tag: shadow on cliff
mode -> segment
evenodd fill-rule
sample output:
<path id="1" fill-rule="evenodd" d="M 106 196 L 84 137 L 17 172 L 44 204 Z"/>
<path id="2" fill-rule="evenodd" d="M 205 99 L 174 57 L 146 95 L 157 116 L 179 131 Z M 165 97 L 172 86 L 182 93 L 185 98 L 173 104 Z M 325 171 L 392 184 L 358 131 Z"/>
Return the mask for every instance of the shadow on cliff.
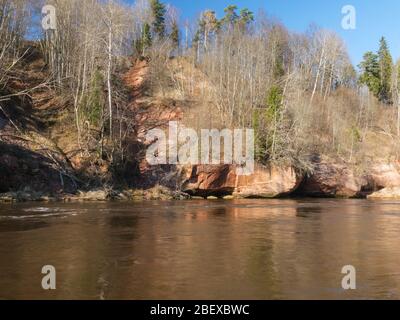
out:
<path id="1" fill-rule="evenodd" d="M 54 160 L 36 152 L 29 150 L 17 145 L 11 145 L 0 141 L 0 192 L 19 191 L 30 189 L 32 191 L 36 191 L 52 193 L 73 192 L 77 190 L 74 182 L 55 167 Z"/>

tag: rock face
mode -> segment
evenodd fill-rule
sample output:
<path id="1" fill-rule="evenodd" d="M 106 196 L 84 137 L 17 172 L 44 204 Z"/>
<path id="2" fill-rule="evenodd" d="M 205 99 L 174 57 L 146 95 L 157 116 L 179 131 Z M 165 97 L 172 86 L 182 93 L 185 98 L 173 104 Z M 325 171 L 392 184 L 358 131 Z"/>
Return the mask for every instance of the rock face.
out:
<path id="1" fill-rule="evenodd" d="M 344 163 L 333 162 L 328 160 L 324 160 L 318 159 L 315 163 L 313 173 L 304 179 L 304 181 L 297 191 L 300 196 L 321 197 L 357 197 L 361 195 L 364 189 L 368 188 L 368 181 L 366 178 L 358 176 Z"/>
<path id="2" fill-rule="evenodd" d="M 356 197 L 364 197 L 374 192 L 383 188 L 394 187 L 400 186 L 400 167 L 398 163 L 392 163 L 378 162 L 370 167 L 366 174 L 358 174 L 345 162 L 337 160 L 332 160 L 327 158 L 315 160 L 313 173 L 304 179 L 304 181 L 296 192 L 300 195 L 314 197 L 345 197 L 349 198 Z"/>
<path id="3" fill-rule="evenodd" d="M 271 165 L 269 168 L 260 166 L 256 167 L 254 174 L 249 176 L 238 176 L 236 173 L 236 167 L 229 165 L 220 165 L 216 166 L 208 165 L 199 165 L 191 167 L 189 177 L 183 184 L 182 191 L 194 196 L 208 197 L 211 196 L 223 197 L 229 195 L 233 195 L 239 198 L 270 198 L 282 196 L 292 193 L 297 188 L 301 181 L 301 177 L 298 176 L 293 168 L 278 168 Z"/>
<path id="4" fill-rule="evenodd" d="M 302 181 L 302 177 L 298 175 L 292 167 L 277 167 L 275 166 L 265 167 L 256 167 L 254 174 L 249 176 L 238 176 L 236 188 L 234 194 L 235 196 L 245 198 L 273 198 L 288 195 L 295 191 Z"/>
<path id="5" fill-rule="evenodd" d="M 189 178 L 185 180 L 182 186 L 182 191 L 192 196 L 208 197 L 209 196 L 217 196 L 221 197 L 232 194 L 234 192 L 236 181 L 236 175 L 234 167 L 229 165 L 196 165 L 186 170 L 189 172 Z"/>
<path id="6" fill-rule="evenodd" d="M 370 173 L 370 177 L 376 189 L 391 187 L 400 187 L 400 164 L 396 162 L 390 163 L 378 163 L 372 166 Z"/>
<path id="7" fill-rule="evenodd" d="M 375 200 L 400 200 L 400 187 L 389 187 L 384 189 L 383 189 L 368 196 L 368 199 Z"/>
<path id="8" fill-rule="evenodd" d="M 22 191 L 26 189 L 44 193 L 50 192 L 52 193 L 71 192 L 75 190 L 71 180 L 64 176 L 62 180 L 60 177 L 60 172 L 55 169 L 52 159 L 43 155 L 20 146 L 7 144 L 0 141 L 0 193 L 5 193 L 11 191 Z"/>

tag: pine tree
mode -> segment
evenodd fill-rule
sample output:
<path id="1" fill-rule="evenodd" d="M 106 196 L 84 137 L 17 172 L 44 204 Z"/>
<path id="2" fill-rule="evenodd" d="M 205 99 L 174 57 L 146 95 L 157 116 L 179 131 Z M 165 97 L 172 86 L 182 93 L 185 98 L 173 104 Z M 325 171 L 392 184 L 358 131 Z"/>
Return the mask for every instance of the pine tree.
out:
<path id="1" fill-rule="evenodd" d="M 283 91 L 281 87 L 277 85 L 274 85 L 268 90 L 266 99 L 267 111 L 268 115 L 271 120 L 273 120 L 280 111 L 281 106 L 283 97 Z"/>
<path id="2" fill-rule="evenodd" d="M 143 26 L 142 34 L 140 39 L 138 39 L 135 43 L 135 47 L 137 54 L 141 55 L 145 55 L 145 51 L 152 46 L 152 38 L 151 34 L 150 25 L 147 23 L 146 22 Z"/>
<path id="3" fill-rule="evenodd" d="M 378 57 L 380 77 L 380 86 L 378 96 L 379 100 L 385 103 L 391 103 L 392 101 L 391 87 L 393 64 L 393 60 L 389 50 L 388 45 L 386 40 L 383 36 L 380 41 L 380 47 L 378 53 Z"/>
<path id="4" fill-rule="evenodd" d="M 236 11 L 239 8 L 235 5 L 229 5 L 228 7 L 224 9 L 225 15 L 225 16 L 222 20 L 223 23 L 229 26 L 232 26 L 238 21 L 239 17 Z"/>
<path id="5" fill-rule="evenodd" d="M 388 104 L 392 104 L 392 83 L 393 61 L 392 57 L 390 53 L 386 39 L 383 36 L 380 41 L 380 47 L 377 54 L 370 52 L 365 53 L 363 60 L 359 66 L 361 70 L 361 75 L 359 79 L 359 83 L 367 85 L 370 90 L 380 101 Z"/>
<path id="6" fill-rule="evenodd" d="M 378 60 L 378 55 L 372 52 L 368 52 L 364 54 L 363 60 L 360 64 L 359 67 L 361 71 L 361 75 L 359 79 L 360 84 L 366 85 L 373 94 L 378 98 L 380 91 L 380 86 L 381 82 L 380 77 L 380 68 Z"/>
<path id="7" fill-rule="evenodd" d="M 102 116 L 102 112 L 104 104 L 103 87 L 104 83 L 104 79 L 102 74 L 99 68 L 95 70 L 95 71 L 91 80 L 88 94 L 84 96 L 80 110 L 80 118 L 85 120 L 83 121 L 88 121 L 92 127 L 99 128 L 101 125 Z"/>
<path id="8" fill-rule="evenodd" d="M 400 138 L 400 61 L 399 59 L 395 66 L 394 70 L 393 89 L 393 97 L 397 105 L 397 134 Z"/>
<path id="9" fill-rule="evenodd" d="M 153 17 L 153 21 L 152 25 L 154 33 L 157 34 L 160 38 L 164 38 L 165 34 L 166 27 L 165 26 L 165 19 L 166 9 L 164 4 L 158 0 L 150 0 L 151 9 Z"/>
<path id="10" fill-rule="evenodd" d="M 144 50 L 150 47 L 151 47 L 152 43 L 152 38 L 150 30 L 150 25 L 147 23 L 145 23 L 143 30 L 143 37 L 142 35 L 143 46 Z"/>
<path id="11" fill-rule="evenodd" d="M 239 18 L 240 24 L 244 30 L 253 20 L 254 22 L 254 15 L 249 9 L 245 8 L 240 11 L 240 16 Z"/>
<path id="12" fill-rule="evenodd" d="M 172 30 L 170 36 L 170 38 L 172 42 L 175 49 L 179 49 L 180 39 L 179 27 L 177 22 L 175 19 L 172 24 Z"/>

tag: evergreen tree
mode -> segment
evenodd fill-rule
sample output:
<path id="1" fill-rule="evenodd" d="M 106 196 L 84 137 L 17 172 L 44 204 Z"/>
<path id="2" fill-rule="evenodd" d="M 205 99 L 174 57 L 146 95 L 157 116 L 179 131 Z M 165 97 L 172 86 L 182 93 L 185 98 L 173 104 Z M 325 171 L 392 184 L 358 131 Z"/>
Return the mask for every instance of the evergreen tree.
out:
<path id="1" fill-rule="evenodd" d="M 267 113 L 271 121 L 273 120 L 280 111 L 281 106 L 283 97 L 283 90 L 280 86 L 276 85 L 274 85 L 268 90 L 266 100 L 267 109 Z"/>
<path id="2" fill-rule="evenodd" d="M 104 106 L 104 100 L 103 91 L 104 79 L 99 67 L 97 68 L 94 73 L 90 83 L 89 90 L 88 94 L 84 96 L 80 110 L 80 118 L 85 121 L 89 121 L 90 125 L 97 128 L 101 126 L 102 115 L 102 111 Z"/>
<path id="3" fill-rule="evenodd" d="M 144 50 L 150 47 L 151 47 L 152 43 L 152 38 L 150 30 L 150 25 L 147 23 L 144 24 L 142 40 L 143 42 L 143 46 Z"/>
<path id="4" fill-rule="evenodd" d="M 146 22 L 143 26 L 142 34 L 140 39 L 136 41 L 135 46 L 136 52 L 140 55 L 145 55 L 145 51 L 152 46 L 152 38 L 151 34 L 150 25 L 147 23 Z"/>
<path id="5" fill-rule="evenodd" d="M 389 50 L 388 45 L 385 38 L 383 36 L 380 41 L 380 47 L 378 53 L 378 57 L 380 77 L 380 87 L 378 95 L 379 100 L 386 103 L 392 103 L 391 85 L 392 77 L 393 64 L 393 60 Z"/>
<path id="6" fill-rule="evenodd" d="M 174 20 L 172 24 L 172 30 L 170 36 L 170 38 L 172 42 L 175 49 L 179 49 L 180 39 L 179 28 L 178 24 L 176 20 Z"/>
<path id="7" fill-rule="evenodd" d="M 274 156 L 275 150 L 276 138 L 274 133 L 278 125 L 281 111 L 283 96 L 283 89 L 278 85 L 274 85 L 268 89 L 265 102 L 265 108 L 256 109 L 253 114 L 253 125 L 255 132 L 255 154 L 258 161 L 265 163 L 269 157 Z"/>
<path id="8" fill-rule="evenodd" d="M 165 22 L 165 17 L 166 9 L 164 4 L 158 0 L 150 0 L 151 9 L 153 17 L 153 21 L 152 25 L 154 33 L 158 35 L 162 39 L 165 35 L 165 29 L 166 31 Z"/>
<path id="9" fill-rule="evenodd" d="M 373 94 L 377 97 L 379 96 L 381 83 L 380 76 L 380 68 L 378 59 L 378 55 L 372 52 L 368 52 L 364 54 L 363 60 L 360 64 L 359 67 L 361 71 L 361 75 L 359 79 L 360 84 L 366 85 Z"/>
<path id="10" fill-rule="evenodd" d="M 238 21 L 239 17 L 236 11 L 239 8 L 235 5 L 229 5 L 228 7 L 224 9 L 225 15 L 226 16 L 222 19 L 222 23 L 228 25 L 228 26 L 232 26 Z"/>
<path id="11" fill-rule="evenodd" d="M 254 21 L 254 15 L 249 9 L 245 8 L 240 11 L 240 15 L 239 20 L 242 27 L 245 28 L 253 21 Z"/>
<path id="12" fill-rule="evenodd" d="M 371 92 L 382 102 L 390 104 L 392 103 L 392 83 L 393 61 L 392 57 L 390 53 L 386 39 L 383 36 L 380 41 L 380 47 L 377 54 L 370 52 L 365 53 L 363 60 L 359 66 L 361 70 L 361 75 L 359 79 L 359 83 L 367 85 Z"/>

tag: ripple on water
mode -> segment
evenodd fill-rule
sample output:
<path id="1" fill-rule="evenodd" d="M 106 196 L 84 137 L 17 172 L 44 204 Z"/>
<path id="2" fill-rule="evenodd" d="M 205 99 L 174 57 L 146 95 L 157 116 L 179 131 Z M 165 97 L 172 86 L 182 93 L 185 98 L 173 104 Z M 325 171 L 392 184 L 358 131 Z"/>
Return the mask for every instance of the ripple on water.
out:
<path id="1" fill-rule="evenodd" d="M 32 208 L 26 208 L 21 210 L 21 214 L 16 214 L 8 215 L 6 214 L 0 215 L 0 220 L 17 220 L 45 218 L 52 217 L 56 217 L 65 218 L 71 216 L 75 216 L 78 214 L 78 210 L 70 209 L 55 208 L 37 207 Z"/>

